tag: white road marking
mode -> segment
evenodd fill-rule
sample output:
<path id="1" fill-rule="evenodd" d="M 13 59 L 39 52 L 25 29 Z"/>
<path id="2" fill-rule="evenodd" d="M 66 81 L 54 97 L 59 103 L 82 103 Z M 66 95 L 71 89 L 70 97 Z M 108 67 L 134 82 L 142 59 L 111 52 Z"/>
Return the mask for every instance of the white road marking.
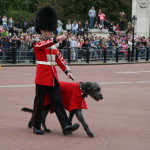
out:
<path id="1" fill-rule="evenodd" d="M 150 71 L 130 71 L 126 72 L 115 72 L 118 73 L 128 73 L 126 74 L 133 73 L 150 73 Z"/>
<path id="2" fill-rule="evenodd" d="M 36 85 L 32 84 L 27 84 L 29 85 L 0 85 L 0 88 L 7 88 L 14 87 L 12 88 L 16 87 L 14 88 L 23 87 L 34 87 Z"/>
<path id="3" fill-rule="evenodd" d="M 110 84 L 143 84 L 148 83 L 149 85 L 150 81 L 121 81 L 119 82 L 99 82 L 97 83 L 107 85 Z"/>
<path id="4" fill-rule="evenodd" d="M 112 82 L 98 82 L 96 83 L 106 85 L 111 84 L 149 84 L 150 82 L 150 81 L 116 81 Z M 18 88 L 31 87 L 35 87 L 35 85 L 34 84 L 31 84 L 27 85 L 0 85 L 0 88 Z"/>

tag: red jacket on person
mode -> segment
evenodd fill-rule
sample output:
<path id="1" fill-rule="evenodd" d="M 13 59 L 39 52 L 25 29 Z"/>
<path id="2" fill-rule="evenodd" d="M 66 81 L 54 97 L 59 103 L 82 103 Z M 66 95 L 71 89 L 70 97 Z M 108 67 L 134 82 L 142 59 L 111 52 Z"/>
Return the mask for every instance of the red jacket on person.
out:
<path id="1" fill-rule="evenodd" d="M 59 82 L 56 69 L 55 64 L 57 63 L 58 65 L 64 72 L 69 69 L 59 50 L 58 50 L 54 44 L 52 39 L 46 40 L 40 39 L 39 41 L 34 43 L 33 46 L 35 54 L 37 61 L 37 67 L 35 80 L 35 84 L 49 86 L 54 86 L 54 76 Z"/>

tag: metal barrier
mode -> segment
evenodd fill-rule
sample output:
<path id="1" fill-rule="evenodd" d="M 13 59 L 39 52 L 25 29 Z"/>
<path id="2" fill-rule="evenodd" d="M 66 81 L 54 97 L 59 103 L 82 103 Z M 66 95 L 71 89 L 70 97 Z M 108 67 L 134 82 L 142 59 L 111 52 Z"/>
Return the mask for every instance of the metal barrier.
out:
<path id="1" fill-rule="evenodd" d="M 26 51 L 25 51 L 20 48 L 12 50 L 11 48 L 6 48 L 8 49 L 4 48 L 6 49 L 1 49 L 0 54 L 0 62 L 3 63 L 15 63 L 13 64 L 18 63 L 33 63 L 34 59 L 34 56 L 33 49 L 29 49 Z"/>
<path id="2" fill-rule="evenodd" d="M 61 52 L 64 58 L 68 63 L 75 62 L 84 62 L 89 63 L 92 61 L 98 61 L 106 63 L 108 61 L 113 61 L 117 62 L 122 61 L 126 61 L 130 62 L 131 60 L 132 49 L 128 47 L 124 48 L 120 47 L 111 47 L 99 48 L 99 49 L 92 47 L 88 47 L 90 48 L 70 48 L 60 49 Z M 12 50 L 11 48 L 5 48 L 7 47 L 3 48 L 0 48 L 0 63 L 36 63 L 36 61 L 34 53 L 32 48 L 25 51 L 21 48 L 16 49 Z M 141 60 L 149 61 L 150 57 L 150 47 L 139 47 L 134 49 L 134 53 L 133 60 L 137 62 Z"/>

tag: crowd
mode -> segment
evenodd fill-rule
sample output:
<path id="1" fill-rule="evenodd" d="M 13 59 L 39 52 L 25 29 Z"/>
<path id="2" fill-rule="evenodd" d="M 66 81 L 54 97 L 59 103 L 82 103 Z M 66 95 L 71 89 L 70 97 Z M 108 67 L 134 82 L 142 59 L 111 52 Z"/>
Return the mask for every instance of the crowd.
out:
<path id="1" fill-rule="evenodd" d="M 66 25 L 62 25 L 64 24 L 59 20 L 58 21 L 58 25 L 57 30 L 53 35 L 54 40 L 57 36 L 64 34 L 67 38 L 63 41 L 59 41 L 59 49 L 70 48 L 70 49 L 72 60 L 75 60 L 76 54 L 76 49 L 89 48 L 93 50 L 97 50 L 98 49 L 103 50 L 105 46 L 106 47 L 112 47 L 116 46 L 121 48 L 124 50 L 128 49 L 128 47 L 132 48 L 132 23 L 128 22 L 126 29 L 125 28 L 125 14 L 124 12 L 120 12 L 120 23 L 114 25 L 113 22 L 106 21 L 106 17 L 102 10 L 100 9 L 97 14 L 97 19 L 96 16 L 96 12 L 93 6 L 89 11 L 89 15 L 90 21 L 86 20 L 85 23 L 74 21 L 72 24 L 70 20 L 69 20 Z M 34 26 L 34 22 L 32 19 L 29 24 L 25 19 L 21 24 L 19 22 L 15 22 L 12 17 L 8 19 L 8 21 L 6 16 L 1 17 L 3 18 L 0 17 L 0 52 L 4 51 L 11 49 L 12 51 L 12 47 L 14 43 L 16 48 L 21 50 L 22 51 L 30 51 L 32 47 L 32 43 L 33 39 L 37 38 L 39 35 L 35 33 Z M 138 36 L 140 37 L 135 37 L 135 43 L 134 41 L 135 46 L 141 47 L 145 46 L 146 47 L 150 47 L 150 38 L 148 37 Z M 89 30 L 93 28 L 101 30 L 103 29 L 107 29 L 113 34 L 108 34 L 107 37 L 102 37 L 97 35 L 93 35 Z M 125 31 L 124 34 L 118 34 L 119 31 Z M 1 53 L 0 53 L 1 56 L 3 54 Z M 96 54 L 95 52 L 95 56 L 96 58 Z"/>

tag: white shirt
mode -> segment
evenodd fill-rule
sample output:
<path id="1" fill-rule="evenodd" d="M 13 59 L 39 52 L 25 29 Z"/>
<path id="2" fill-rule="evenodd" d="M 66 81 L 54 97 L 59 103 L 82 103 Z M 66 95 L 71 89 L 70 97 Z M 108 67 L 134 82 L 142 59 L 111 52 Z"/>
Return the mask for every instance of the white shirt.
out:
<path id="1" fill-rule="evenodd" d="M 71 39 L 70 41 L 70 45 L 71 49 L 72 47 L 76 47 L 77 44 L 75 40 Z"/>
<path id="2" fill-rule="evenodd" d="M 66 24 L 66 29 L 71 30 L 71 24 Z"/>
<path id="3" fill-rule="evenodd" d="M 72 24 L 72 30 L 77 30 L 78 28 L 78 24 L 76 23 L 77 24 Z"/>

